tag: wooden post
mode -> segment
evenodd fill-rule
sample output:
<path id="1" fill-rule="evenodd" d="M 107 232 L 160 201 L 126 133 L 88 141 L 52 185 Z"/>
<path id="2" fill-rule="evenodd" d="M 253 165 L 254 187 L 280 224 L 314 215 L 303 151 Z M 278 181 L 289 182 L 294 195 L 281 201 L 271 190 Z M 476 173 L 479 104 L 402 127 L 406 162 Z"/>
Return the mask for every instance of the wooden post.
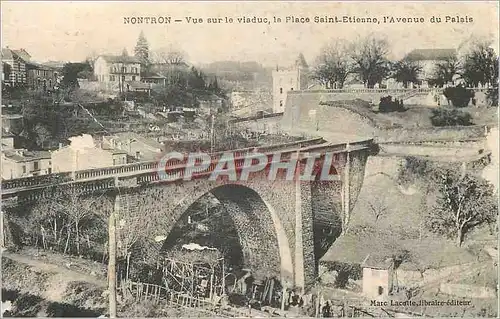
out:
<path id="1" fill-rule="evenodd" d="M 115 202 L 114 209 L 111 213 L 109 219 L 109 231 L 108 229 L 109 237 L 109 250 L 108 273 L 108 279 L 109 301 L 109 314 L 110 318 L 116 318 L 117 314 L 116 295 L 116 237 L 115 216 L 116 212 L 120 209 L 119 204 L 119 196 L 117 195 Z"/>
<path id="2" fill-rule="evenodd" d="M 287 290 L 286 287 L 283 287 L 282 290 L 282 295 L 281 306 L 281 310 L 283 311 L 285 310 L 285 306 L 286 290 Z"/>
<path id="3" fill-rule="evenodd" d="M 5 237 L 4 220 L 4 215 L 3 211 L 0 210 L 0 232 L 1 236 L 0 241 L 0 249 L 2 249 L 3 250 L 5 246 Z"/>
<path id="4" fill-rule="evenodd" d="M 222 295 L 225 295 L 225 276 L 226 278 L 225 271 L 225 261 L 223 258 L 222 263 Z"/>
<path id="5" fill-rule="evenodd" d="M 211 301 L 212 301 L 214 297 L 214 293 L 215 291 L 213 285 L 214 287 L 214 274 L 213 271 L 210 277 L 210 293 L 209 297 Z"/>

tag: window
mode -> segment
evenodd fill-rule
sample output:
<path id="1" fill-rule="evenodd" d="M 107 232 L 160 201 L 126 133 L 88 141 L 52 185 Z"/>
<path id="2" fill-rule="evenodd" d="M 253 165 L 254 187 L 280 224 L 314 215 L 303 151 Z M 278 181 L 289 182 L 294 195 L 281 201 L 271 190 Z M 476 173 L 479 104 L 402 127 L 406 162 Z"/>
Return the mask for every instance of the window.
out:
<path id="1" fill-rule="evenodd" d="M 113 158 L 113 165 L 116 165 L 116 158 Z"/>
<path id="2" fill-rule="evenodd" d="M 291 88 L 290 91 L 293 91 L 293 88 Z"/>
<path id="3" fill-rule="evenodd" d="M 284 106 L 283 105 L 283 101 L 281 99 L 280 103 L 280 107 Z"/>
<path id="4" fill-rule="evenodd" d="M 137 74 L 138 72 L 137 73 L 137 68 L 135 67 L 132 68 L 132 73 Z"/>
<path id="5" fill-rule="evenodd" d="M 114 80 L 115 82 L 115 76 L 114 75 L 110 75 L 109 80 L 113 82 Z"/>
<path id="6" fill-rule="evenodd" d="M 122 67 L 121 71 L 122 69 L 122 73 L 126 73 L 127 72 L 127 68 L 126 67 Z"/>
<path id="7" fill-rule="evenodd" d="M 125 75 L 122 75 L 122 82 L 126 81 L 125 80 Z"/>
<path id="8" fill-rule="evenodd" d="M 139 159 L 141 155 L 140 151 L 137 151 L 136 154 L 136 158 Z"/>
<path id="9" fill-rule="evenodd" d="M 136 75 L 132 76 L 132 81 L 135 81 L 136 80 L 136 76 L 134 76 Z"/>
<path id="10" fill-rule="evenodd" d="M 280 94 L 284 93 L 283 92 L 283 88 L 280 88 Z"/>
<path id="11" fill-rule="evenodd" d="M 25 174 L 26 172 L 26 167 L 24 164 L 22 167 L 22 173 Z"/>
<path id="12" fill-rule="evenodd" d="M 35 171 L 39 170 L 39 161 L 38 163 L 37 161 L 33 163 L 34 167 L 33 165 Z"/>

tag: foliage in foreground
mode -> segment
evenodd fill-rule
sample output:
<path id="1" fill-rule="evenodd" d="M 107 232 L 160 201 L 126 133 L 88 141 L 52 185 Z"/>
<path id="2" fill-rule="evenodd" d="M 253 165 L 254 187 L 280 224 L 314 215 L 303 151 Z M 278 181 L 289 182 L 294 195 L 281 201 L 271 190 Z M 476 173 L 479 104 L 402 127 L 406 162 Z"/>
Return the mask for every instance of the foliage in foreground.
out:
<path id="1" fill-rule="evenodd" d="M 433 110 L 430 119 L 433 126 L 466 126 L 473 125 L 472 117 L 469 113 L 454 109 L 451 110 L 447 109 L 437 109 Z"/>
<path id="2" fill-rule="evenodd" d="M 493 187 L 489 182 L 482 178 L 467 172 L 462 172 L 458 167 L 437 165 L 425 160 L 409 157 L 400 171 L 399 182 L 404 184 L 413 183 L 423 190 L 425 194 L 434 194 L 436 199 L 426 218 L 426 226 L 430 231 L 450 239 L 454 239 L 457 246 L 461 246 L 470 231 L 482 225 L 495 223 L 498 213 L 498 206 Z"/>

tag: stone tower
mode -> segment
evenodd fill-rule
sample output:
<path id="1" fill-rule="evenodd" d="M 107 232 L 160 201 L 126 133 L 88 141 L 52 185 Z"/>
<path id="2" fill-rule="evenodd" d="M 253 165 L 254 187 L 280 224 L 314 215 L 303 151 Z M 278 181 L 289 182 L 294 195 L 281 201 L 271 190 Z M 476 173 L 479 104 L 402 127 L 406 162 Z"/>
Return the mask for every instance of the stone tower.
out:
<path id="1" fill-rule="evenodd" d="M 277 113 L 284 112 L 285 108 L 287 92 L 307 89 L 309 69 L 306 60 L 301 52 L 296 59 L 294 65 L 288 68 L 281 69 L 277 66 L 273 73 L 273 113 Z"/>

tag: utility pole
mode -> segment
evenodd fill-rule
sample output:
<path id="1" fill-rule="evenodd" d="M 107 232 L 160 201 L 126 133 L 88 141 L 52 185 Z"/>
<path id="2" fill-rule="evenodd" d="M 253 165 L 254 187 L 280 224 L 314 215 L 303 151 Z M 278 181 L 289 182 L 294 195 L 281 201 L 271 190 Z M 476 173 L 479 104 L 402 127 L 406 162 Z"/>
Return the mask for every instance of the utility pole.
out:
<path id="1" fill-rule="evenodd" d="M 212 113 L 211 118 L 211 128 L 210 132 L 211 140 L 211 153 L 213 153 L 214 149 L 214 119 L 215 117 Z"/>
<path id="2" fill-rule="evenodd" d="M 108 242 L 109 250 L 108 273 L 108 280 L 109 302 L 109 318 L 117 318 L 116 289 L 116 222 L 115 217 L 118 210 L 120 209 L 119 204 L 119 195 L 117 195 L 115 201 L 114 210 L 110 213 L 109 222 L 109 227 L 108 231 L 109 237 Z"/>

